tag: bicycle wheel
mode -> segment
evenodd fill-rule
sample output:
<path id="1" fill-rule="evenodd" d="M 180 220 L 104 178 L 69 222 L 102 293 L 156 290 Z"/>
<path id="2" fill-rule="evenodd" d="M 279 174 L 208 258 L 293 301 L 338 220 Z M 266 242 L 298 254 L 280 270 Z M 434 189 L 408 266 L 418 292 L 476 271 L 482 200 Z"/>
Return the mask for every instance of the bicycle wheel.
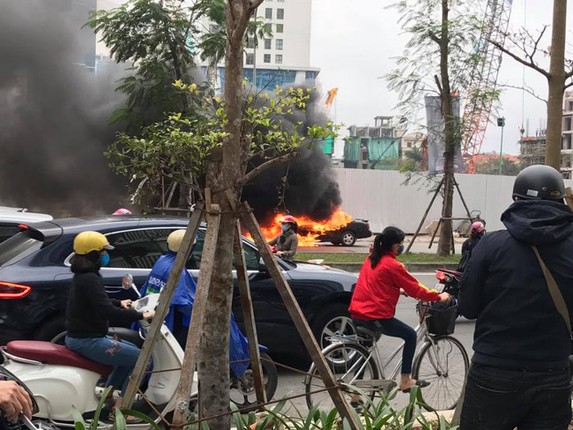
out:
<path id="1" fill-rule="evenodd" d="M 413 379 L 422 379 L 427 381 L 431 384 L 421 390 L 422 396 L 425 403 L 435 410 L 442 410 L 453 409 L 458 402 L 469 367 L 469 361 L 467 353 L 461 342 L 450 336 L 443 336 L 428 341 L 423 345 L 414 362 L 412 375 Z"/>
<path id="2" fill-rule="evenodd" d="M 342 391 L 351 404 L 367 404 L 367 398 L 372 399 L 376 393 L 376 389 L 368 385 L 368 381 L 377 380 L 380 373 L 374 358 L 367 349 L 359 344 L 351 343 L 337 343 L 329 346 L 322 351 L 328 365 L 336 381 L 342 385 Z M 330 395 L 326 389 L 327 385 L 322 379 L 315 364 L 313 362 L 305 379 L 305 391 L 308 408 L 317 407 L 323 410 L 333 410 L 335 406 L 331 399 Z"/>

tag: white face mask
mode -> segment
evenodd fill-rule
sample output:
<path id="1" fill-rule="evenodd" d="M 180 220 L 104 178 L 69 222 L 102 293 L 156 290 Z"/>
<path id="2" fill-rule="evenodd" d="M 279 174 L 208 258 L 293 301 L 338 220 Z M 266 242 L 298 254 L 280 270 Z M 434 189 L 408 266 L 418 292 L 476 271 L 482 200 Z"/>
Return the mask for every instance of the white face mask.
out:
<path id="1" fill-rule="evenodd" d="M 281 225 L 281 229 L 283 232 L 287 232 L 290 228 L 290 224 L 286 223 Z"/>

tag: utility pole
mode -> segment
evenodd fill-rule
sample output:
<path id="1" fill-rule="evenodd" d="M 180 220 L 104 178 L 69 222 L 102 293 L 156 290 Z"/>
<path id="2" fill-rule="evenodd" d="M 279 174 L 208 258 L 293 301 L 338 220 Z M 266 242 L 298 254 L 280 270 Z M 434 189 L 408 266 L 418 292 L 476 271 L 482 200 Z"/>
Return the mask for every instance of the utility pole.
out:
<path id="1" fill-rule="evenodd" d="M 501 127 L 500 152 L 499 155 L 499 175 L 502 175 L 503 154 L 503 138 L 505 122 L 505 118 L 503 117 L 499 117 L 501 118 L 497 118 L 497 123 L 498 127 Z"/>

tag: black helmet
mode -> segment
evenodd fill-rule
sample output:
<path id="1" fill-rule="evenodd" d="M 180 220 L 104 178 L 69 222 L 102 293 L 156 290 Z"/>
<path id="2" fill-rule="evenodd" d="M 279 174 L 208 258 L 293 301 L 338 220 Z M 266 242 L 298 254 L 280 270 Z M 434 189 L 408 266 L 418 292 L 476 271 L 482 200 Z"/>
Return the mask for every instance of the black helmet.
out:
<path id="1" fill-rule="evenodd" d="M 512 196 L 515 200 L 516 196 L 521 199 L 534 200 L 562 200 L 565 195 L 564 182 L 561 173 L 551 166 L 543 165 L 533 165 L 527 167 L 520 172 L 515 179 Z"/>

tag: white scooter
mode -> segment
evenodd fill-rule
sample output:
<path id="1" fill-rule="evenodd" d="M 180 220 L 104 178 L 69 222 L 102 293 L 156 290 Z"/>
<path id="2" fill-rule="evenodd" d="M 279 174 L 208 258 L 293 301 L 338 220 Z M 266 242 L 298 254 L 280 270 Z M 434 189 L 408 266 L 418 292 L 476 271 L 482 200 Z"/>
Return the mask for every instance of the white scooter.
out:
<path id="1" fill-rule="evenodd" d="M 2 366 L 22 381 L 33 394 L 39 408 L 33 417 L 32 423 L 39 429 L 74 428 L 74 408 L 87 420 L 92 418 L 97 408 L 102 390 L 98 385 L 98 381 L 110 373 L 113 367 L 91 361 L 59 344 L 41 341 L 18 341 L 10 341 L 1 351 L 4 356 L 4 362 Z M 162 325 L 159 338 L 154 342 L 152 354 L 153 371 L 150 375 L 144 395 L 163 416 L 174 410 L 174 397 L 180 378 L 180 371 L 184 352 L 168 328 Z M 159 294 L 152 294 L 133 302 L 132 307 L 141 312 L 154 310 L 158 304 Z M 150 428 L 148 423 L 129 424 L 129 428 L 136 430 Z M 151 323 L 142 319 L 140 333 L 144 334 Z M 98 429 L 111 428 L 112 423 L 100 422 Z M 134 404 L 133 409 L 140 409 Z M 155 421 L 160 423 L 160 417 Z"/>
<path id="2" fill-rule="evenodd" d="M 100 401 L 104 390 L 97 382 L 110 373 L 113 367 L 93 362 L 57 343 L 40 341 L 12 341 L 0 350 L 4 357 L 0 375 L 4 369 L 17 377 L 33 395 L 38 407 L 34 413 L 32 422 L 22 423 L 29 429 L 45 429 L 74 428 L 74 409 L 80 413 L 86 421 L 92 419 Z M 148 416 L 155 417 L 154 409 L 167 417 L 175 408 L 175 394 L 180 378 L 180 371 L 184 353 L 180 345 L 167 327 L 162 325 L 159 338 L 154 343 L 152 353 L 153 370 L 146 384 L 145 399 L 153 404 L 153 408 L 143 399 L 137 400 L 131 408 L 144 412 Z M 231 374 L 231 399 L 240 409 L 247 410 L 254 406 L 256 397 L 252 372 L 249 367 L 240 379 Z M 278 377 L 276 368 L 269 356 L 262 351 L 261 356 L 267 398 L 271 399 L 276 389 Z M 132 307 L 141 312 L 153 310 L 158 306 L 159 294 L 151 294 L 133 302 Z M 113 329 L 122 338 L 137 344 L 137 340 L 127 336 L 138 333 L 127 329 Z M 194 411 L 197 397 L 197 379 L 195 374 L 190 408 Z M 151 323 L 141 319 L 140 344 Z M 151 426 L 147 423 L 127 424 L 132 430 L 147 429 Z M 97 429 L 110 429 L 113 423 L 100 421 Z M 161 417 L 156 417 L 155 423 L 162 423 Z"/>

